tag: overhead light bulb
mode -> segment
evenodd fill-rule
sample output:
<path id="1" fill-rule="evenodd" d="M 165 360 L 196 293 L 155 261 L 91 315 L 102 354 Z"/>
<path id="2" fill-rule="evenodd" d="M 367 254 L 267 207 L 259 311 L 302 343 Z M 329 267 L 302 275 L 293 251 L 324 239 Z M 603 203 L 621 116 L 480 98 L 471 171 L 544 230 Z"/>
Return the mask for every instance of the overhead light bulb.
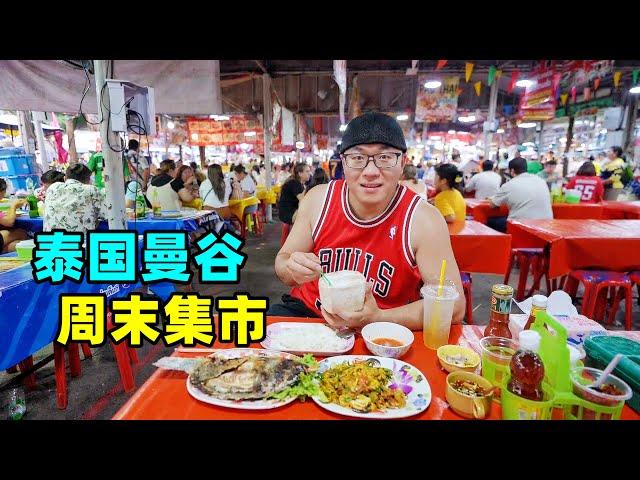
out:
<path id="1" fill-rule="evenodd" d="M 427 89 L 434 89 L 439 88 L 442 84 L 442 82 L 438 80 L 430 80 L 425 83 L 424 86 Z"/>
<path id="2" fill-rule="evenodd" d="M 409 119 L 409 116 L 406 114 L 401 114 L 396 117 L 396 119 L 399 121 L 405 121 Z"/>
<path id="3" fill-rule="evenodd" d="M 500 134 L 504 133 L 504 129 L 500 128 L 496 130 L 496 133 Z"/>
<path id="4" fill-rule="evenodd" d="M 630 93 L 635 94 L 640 94 L 640 85 L 639 85 L 632 87 L 629 91 Z"/>
<path id="5" fill-rule="evenodd" d="M 168 122 L 167 123 L 167 128 L 170 129 L 174 129 L 175 127 L 175 126 L 174 122 L 170 121 Z"/>
<path id="6" fill-rule="evenodd" d="M 340 125 L 339 129 L 342 133 L 343 132 L 346 130 L 347 126 L 348 125 L 343 124 L 341 125 Z"/>
<path id="7" fill-rule="evenodd" d="M 452 135 L 456 133 L 456 131 L 454 130 L 450 130 L 449 129 L 448 134 Z"/>
<path id="8" fill-rule="evenodd" d="M 300 141 L 297 141 L 295 145 L 297 149 L 303 149 L 305 146 L 304 142 Z"/>
<path id="9" fill-rule="evenodd" d="M 526 79 L 520 79 L 522 80 L 518 80 L 515 85 L 518 87 L 524 88 L 528 88 L 534 85 L 535 83 L 534 81 Z"/>
<path id="10" fill-rule="evenodd" d="M 254 131 L 247 131 L 249 132 L 244 132 L 244 136 L 249 137 L 251 137 L 256 136 L 256 132 Z"/>
<path id="11" fill-rule="evenodd" d="M 536 126 L 536 123 L 532 122 L 525 122 L 518 124 L 518 127 L 521 128 L 532 128 Z"/>

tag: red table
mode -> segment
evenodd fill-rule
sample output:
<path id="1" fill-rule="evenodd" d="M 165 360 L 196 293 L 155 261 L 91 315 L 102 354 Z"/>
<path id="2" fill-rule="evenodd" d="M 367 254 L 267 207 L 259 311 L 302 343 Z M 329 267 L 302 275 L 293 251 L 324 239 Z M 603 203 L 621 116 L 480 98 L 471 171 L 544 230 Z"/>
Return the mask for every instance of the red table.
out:
<path id="1" fill-rule="evenodd" d="M 554 219 L 599 219 L 603 218 L 603 204 L 596 204 L 580 203 L 576 204 L 558 203 L 552 204 Z M 487 200 L 465 199 L 467 206 L 467 214 L 473 216 L 474 220 L 486 224 L 489 217 L 503 216 L 507 216 L 509 212 L 508 208 L 505 204 L 498 208 L 494 207 Z"/>
<path id="2" fill-rule="evenodd" d="M 513 220 L 508 222 L 508 231 L 512 236 L 513 248 L 530 247 L 544 247 L 548 248 L 550 258 L 549 277 L 553 278 L 568 274 L 572 270 L 593 268 L 618 271 L 640 270 L 640 220 L 587 220 L 555 219 L 553 220 Z"/>
<path id="3" fill-rule="evenodd" d="M 612 219 L 640 219 L 640 201 L 603 201 L 603 218 Z"/>
<path id="4" fill-rule="evenodd" d="M 186 389 L 187 373 L 158 369 L 135 393 L 113 418 L 117 420 L 286 420 L 290 419 L 313 420 L 331 420 L 351 418 L 331 413 L 318 406 L 309 398 L 304 402 L 296 401 L 286 406 L 271 410 L 256 411 L 228 409 L 199 402 L 190 396 Z M 402 360 L 412 364 L 422 372 L 429 382 L 432 393 L 432 401 L 426 411 L 409 418 L 420 420 L 459 420 L 463 419 L 448 408 L 445 398 L 446 372 L 440 369 L 435 351 L 427 349 L 423 343 L 422 332 L 414 332 L 415 338 L 412 348 Z M 357 336 L 354 348 L 349 354 L 369 354 L 362 338 Z M 307 319 L 283 317 L 270 317 L 267 322 L 272 323 L 284 321 L 309 322 L 317 322 L 319 319 Z M 622 412 L 621 419 L 640 419 L 639 415 L 625 405 Z M 451 330 L 450 343 L 456 343 L 462 332 L 461 325 L 454 325 Z M 499 405 L 494 402 L 489 419 L 501 419 L 501 410 Z M 194 357 L 199 354 L 174 353 L 174 356 Z M 216 344 L 221 348 L 230 348 L 224 344 Z"/>
<path id="5" fill-rule="evenodd" d="M 460 271 L 474 273 L 505 274 L 508 265 L 511 248 L 511 236 L 492 229 L 483 224 L 476 221 L 466 221 L 448 224 L 453 251 Z"/>

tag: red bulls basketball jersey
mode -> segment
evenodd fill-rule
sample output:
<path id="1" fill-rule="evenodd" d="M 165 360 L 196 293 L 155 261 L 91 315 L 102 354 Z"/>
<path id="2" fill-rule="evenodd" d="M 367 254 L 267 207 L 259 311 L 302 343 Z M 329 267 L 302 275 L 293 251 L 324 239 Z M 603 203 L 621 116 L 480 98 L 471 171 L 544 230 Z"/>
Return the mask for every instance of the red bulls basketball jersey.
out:
<path id="1" fill-rule="evenodd" d="M 313 252 L 318 256 L 325 273 L 343 270 L 358 270 L 368 279 L 374 281 L 373 294 L 380 308 L 385 309 L 398 307 L 420 299 L 419 291 L 422 285 L 422 280 L 409 243 L 409 233 L 414 212 L 417 206 L 422 199 L 404 186 L 398 186 L 395 195 L 383 213 L 375 218 L 364 221 L 357 218 L 351 210 L 347 200 L 348 188 L 344 180 L 337 180 L 329 183 L 320 216 L 313 227 L 312 233 L 314 244 Z M 291 295 L 303 301 L 306 306 L 321 316 L 318 284 L 317 280 L 292 289 Z"/>

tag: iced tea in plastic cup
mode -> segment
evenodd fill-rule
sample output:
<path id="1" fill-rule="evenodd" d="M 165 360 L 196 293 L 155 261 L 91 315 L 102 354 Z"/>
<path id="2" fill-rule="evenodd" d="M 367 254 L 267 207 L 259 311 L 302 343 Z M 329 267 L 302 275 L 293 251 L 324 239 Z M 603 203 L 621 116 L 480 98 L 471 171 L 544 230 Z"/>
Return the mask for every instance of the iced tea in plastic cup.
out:
<path id="1" fill-rule="evenodd" d="M 453 312 L 455 303 L 459 296 L 458 290 L 453 282 L 445 280 L 442 290 L 442 295 L 438 298 L 438 281 L 431 281 L 424 285 L 420 291 L 423 298 L 423 335 L 424 345 L 431 349 L 437 349 L 442 346 L 448 344 Z"/>

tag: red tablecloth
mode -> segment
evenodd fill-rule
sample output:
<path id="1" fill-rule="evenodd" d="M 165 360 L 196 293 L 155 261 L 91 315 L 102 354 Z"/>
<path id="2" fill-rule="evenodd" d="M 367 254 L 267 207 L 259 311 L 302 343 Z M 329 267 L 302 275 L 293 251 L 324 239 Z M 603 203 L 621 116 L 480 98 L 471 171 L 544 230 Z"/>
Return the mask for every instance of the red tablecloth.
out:
<path id="1" fill-rule="evenodd" d="M 603 204 L 595 204 L 581 203 L 577 204 L 555 203 L 552 206 L 554 219 L 599 219 L 603 218 Z M 489 217 L 499 216 L 507 216 L 509 211 L 507 206 L 503 205 L 499 208 L 495 208 L 487 200 L 465 199 L 467 206 L 467 214 L 473 216 L 474 220 L 486 224 Z"/>
<path id="2" fill-rule="evenodd" d="M 617 271 L 626 271 L 640 269 L 640 220 L 575 220 L 568 219 L 555 220 L 519 220 L 509 221 L 508 231 L 512 236 L 513 248 L 526 247 L 548 247 L 550 258 L 549 276 L 552 278 L 567 274 L 572 270 L 593 268 Z"/>
<path id="3" fill-rule="evenodd" d="M 115 415 L 112 419 L 121 420 L 284 420 L 290 419 L 313 420 L 330 420 L 350 418 L 331 413 L 318 406 L 309 398 L 305 403 L 297 401 L 277 409 L 260 411 L 238 410 L 214 406 L 200 402 L 189 395 L 186 389 L 187 373 L 158 369 L 134 394 L 129 400 Z M 415 338 L 412 348 L 402 360 L 412 364 L 424 374 L 430 385 L 432 393 L 432 400 L 427 410 L 411 418 L 421 420 L 458 420 L 463 419 L 448 408 L 445 398 L 446 372 L 440 369 L 435 352 L 424 346 L 421 332 L 415 332 Z M 354 348 L 349 354 L 370 354 L 361 337 L 357 337 Z M 283 317 L 269 317 L 268 323 L 285 321 L 308 322 L 317 322 L 319 319 L 307 319 Z M 456 343 L 461 334 L 462 329 L 460 325 L 454 325 L 451 330 L 450 343 Z M 640 419 L 639 415 L 625 405 L 622 414 L 622 419 Z M 501 419 L 501 407 L 494 402 L 489 419 Z M 174 356 L 193 356 L 198 354 L 174 353 Z M 231 348 L 227 345 L 215 344 L 220 348 Z"/>
<path id="4" fill-rule="evenodd" d="M 504 274 L 507 269 L 511 247 L 511 237 L 490 228 L 476 221 L 467 221 L 448 224 L 453 251 L 460 271 L 475 273 L 481 273 Z"/>
<path id="5" fill-rule="evenodd" d="M 628 202 L 622 201 L 605 201 L 603 204 L 603 218 L 610 219 L 640 219 L 640 201 L 632 201 Z"/>

